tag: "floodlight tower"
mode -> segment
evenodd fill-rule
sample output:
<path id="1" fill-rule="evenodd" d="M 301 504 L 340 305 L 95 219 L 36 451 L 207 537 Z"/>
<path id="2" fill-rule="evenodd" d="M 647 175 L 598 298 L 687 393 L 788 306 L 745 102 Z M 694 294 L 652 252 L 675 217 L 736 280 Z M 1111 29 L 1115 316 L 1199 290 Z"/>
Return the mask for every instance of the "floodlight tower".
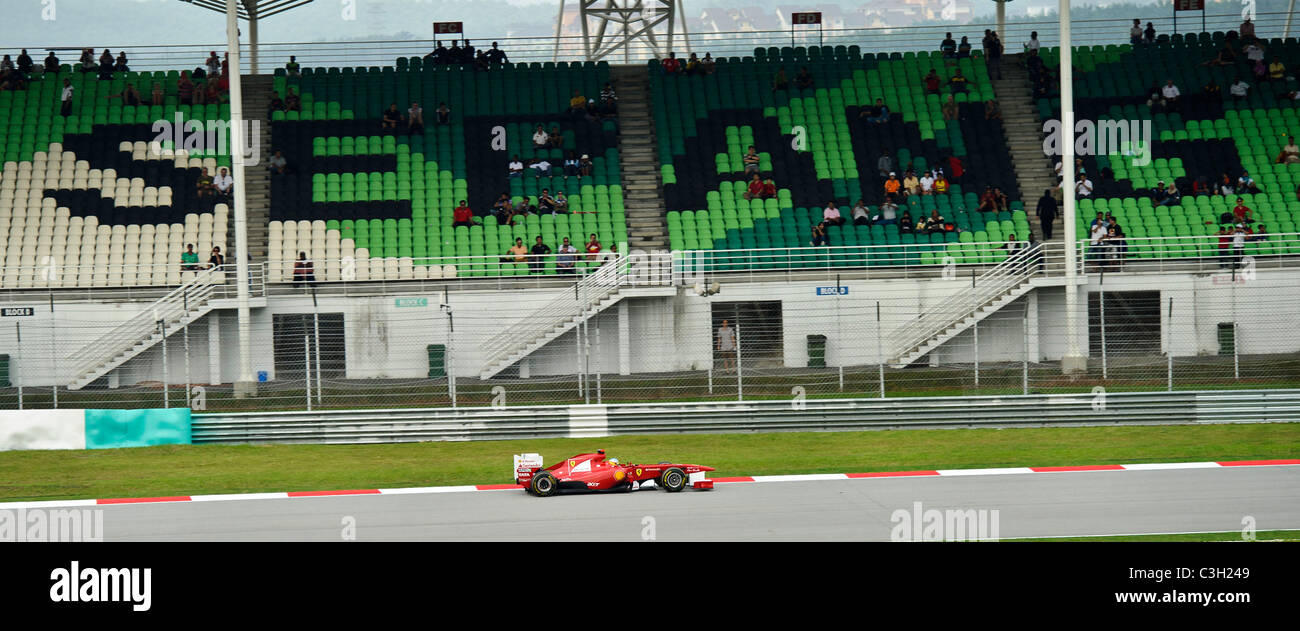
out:
<path id="1" fill-rule="evenodd" d="M 599 61 L 621 50 L 626 63 L 630 61 L 634 48 L 647 51 L 656 58 L 666 57 L 674 48 L 677 31 L 679 27 L 688 55 L 691 49 L 682 0 L 576 0 L 579 8 L 578 18 L 582 31 L 583 44 L 582 55 L 585 60 Z M 560 0 L 559 13 L 556 26 L 556 38 L 553 60 L 558 60 L 566 5 L 566 0 Z"/>

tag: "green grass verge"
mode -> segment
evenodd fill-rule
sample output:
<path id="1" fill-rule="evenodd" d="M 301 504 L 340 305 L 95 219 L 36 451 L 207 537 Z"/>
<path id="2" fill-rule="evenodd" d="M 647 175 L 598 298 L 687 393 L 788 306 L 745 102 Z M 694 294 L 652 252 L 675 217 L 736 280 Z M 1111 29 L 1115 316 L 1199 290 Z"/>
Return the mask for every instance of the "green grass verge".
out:
<path id="1" fill-rule="evenodd" d="M 1005 539 L 1002 542 L 1239 542 L 1244 540 L 1240 531 L 1229 531 L 1225 532 L 1108 536 L 1088 537 L 1041 538 Z M 1265 542 L 1300 542 L 1300 530 L 1269 530 L 1256 532 L 1254 541 Z"/>
<path id="2" fill-rule="evenodd" d="M 1237 425 L 994 429 L 631 436 L 602 438 L 355 445 L 203 445 L 79 451 L 0 451 L 0 499 L 8 501 L 367 488 L 381 488 L 511 482 L 510 454 L 538 451 L 548 462 L 601 447 L 625 462 L 677 461 L 715 466 L 718 476 L 886 471 L 929 469 L 1295 458 L 1300 440 L 1300 424 L 1247 424 Z"/>

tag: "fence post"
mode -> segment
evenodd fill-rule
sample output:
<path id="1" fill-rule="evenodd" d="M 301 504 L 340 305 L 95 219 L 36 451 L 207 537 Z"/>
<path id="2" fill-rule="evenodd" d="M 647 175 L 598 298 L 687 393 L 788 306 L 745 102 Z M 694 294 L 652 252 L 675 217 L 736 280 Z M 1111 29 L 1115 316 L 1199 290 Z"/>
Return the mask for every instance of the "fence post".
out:
<path id="1" fill-rule="evenodd" d="M 57 348 L 56 340 L 57 328 L 55 325 L 55 314 L 52 288 L 49 293 L 50 319 L 50 370 L 52 389 L 52 408 L 58 409 L 58 396 L 57 392 L 58 386 L 58 377 L 56 360 Z"/>
<path id="2" fill-rule="evenodd" d="M 882 340 L 882 326 L 880 302 L 876 300 L 876 320 L 877 324 L 876 331 L 878 373 L 879 389 L 879 398 L 885 398 L 885 383 L 883 347 Z"/>
<path id="3" fill-rule="evenodd" d="M 841 283 L 840 275 L 836 274 L 836 318 L 837 322 L 836 349 L 836 359 L 838 366 L 839 392 L 844 392 L 844 375 L 843 338 L 843 334 L 842 319 L 840 309 Z"/>
<path id="4" fill-rule="evenodd" d="M 1238 346 L 1239 348 L 1238 328 L 1235 318 L 1232 324 L 1233 338 L 1233 350 L 1234 372 L 1234 380 L 1240 380 L 1239 369 L 1239 361 Z"/>
<path id="5" fill-rule="evenodd" d="M 972 304 L 971 313 L 973 334 L 974 354 L 974 385 L 977 396 L 980 385 L 979 374 L 980 376 L 980 355 L 977 312 L 977 305 L 978 301 L 976 289 L 976 277 L 975 270 L 971 269 L 971 276 L 972 281 L 971 288 L 971 298 Z"/>
<path id="6" fill-rule="evenodd" d="M 743 401 L 743 350 L 741 339 L 741 325 L 737 311 L 736 332 L 736 351 L 737 389 L 737 401 Z"/>
<path id="7" fill-rule="evenodd" d="M 163 387 L 164 409 L 169 408 L 169 378 L 168 363 L 166 323 L 165 319 L 159 319 L 158 325 L 161 336 L 163 378 L 162 383 Z"/>
<path id="8" fill-rule="evenodd" d="M 1173 392 L 1173 370 L 1172 347 L 1172 326 L 1173 328 L 1172 315 L 1173 297 L 1171 296 L 1169 300 L 1169 304 L 1166 328 L 1166 344 L 1167 366 L 1167 391 Z"/>
<path id="9" fill-rule="evenodd" d="M 191 362 L 188 329 L 190 322 L 188 303 L 188 288 L 183 293 L 184 309 L 185 317 L 183 329 L 183 338 L 185 362 L 185 407 L 190 408 L 191 376 Z"/>
<path id="10" fill-rule="evenodd" d="M 602 398 L 602 386 L 600 364 L 599 358 L 596 365 L 596 400 L 598 405 L 603 403 Z M 600 339 L 600 330 L 598 325 L 596 332 L 596 344 L 598 352 L 601 348 Z"/>
<path id="11" fill-rule="evenodd" d="M 316 401 L 318 405 L 322 403 L 323 396 L 322 392 L 321 361 L 318 307 L 315 284 L 309 286 L 312 292 L 313 306 L 314 353 L 316 376 Z"/>
<path id="12" fill-rule="evenodd" d="M 310 336 L 304 334 L 304 372 L 306 383 L 306 399 L 307 411 L 312 411 L 311 365 L 311 355 Z"/>
<path id="13" fill-rule="evenodd" d="M 1100 272 L 1099 281 L 1099 309 L 1101 346 L 1103 379 L 1108 380 L 1108 353 L 1106 339 L 1105 289 L 1104 285 L 1105 271 L 1104 266 Z"/>
<path id="14" fill-rule="evenodd" d="M 21 352 L 22 348 L 21 339 L 21 331 L 19 322 L 15 322 L 16 342 L 15 355 L 21 358 Z M 15 379 L 17 385 L 18 403 L 18 409 L 23 410 L 23 384 L 21 379 Z M 11 364 L 10 371 L 11 375 L 17 375 Z M 21 361 L 18 361 L 19 365 L 21 365 Z"/>
<path id="15" fill-rule="evenodd" d="M 1022 379 L 1022 395 L 1028 395 L 1028 370 L 1029 348 L 1029 310 L 1030 302 L 1027 296 L 1024 298 L 1023 321 L 1022 327 L 1023 333 Z"/>

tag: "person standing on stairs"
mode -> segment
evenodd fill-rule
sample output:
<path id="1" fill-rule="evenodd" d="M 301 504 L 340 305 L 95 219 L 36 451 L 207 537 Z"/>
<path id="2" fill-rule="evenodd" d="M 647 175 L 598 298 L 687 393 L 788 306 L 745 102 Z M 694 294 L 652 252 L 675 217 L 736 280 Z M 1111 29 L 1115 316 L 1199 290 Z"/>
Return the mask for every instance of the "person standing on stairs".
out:
<path id="1" fill-rule="evenodd" d="M 1058 211 L 1057 204 L 1051 189 L 1045 189 L 1043 195 L 1039 200 L 1037 206 L 1036 213 L 1040 220 L 1041 232 L 1045 241 L 1050 241 L 1052 237 L 1053 225 Z"/>

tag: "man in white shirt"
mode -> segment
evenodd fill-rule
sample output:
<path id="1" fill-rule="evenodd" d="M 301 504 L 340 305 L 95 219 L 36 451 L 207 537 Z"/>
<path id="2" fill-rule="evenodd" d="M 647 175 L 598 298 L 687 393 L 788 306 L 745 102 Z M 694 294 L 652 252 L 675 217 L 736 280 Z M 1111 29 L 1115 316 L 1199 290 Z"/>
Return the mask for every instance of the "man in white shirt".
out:
<path id="1" fill-rule="evenodd" d="M 1031 32 L 1031 37 L 1029 41 L 1026 45 L 1026 52 L 1032 52 L 1037 53 L 1040 48 L 1040 44 L 1037 31 Z"/>
<path id="2" fill-rule="evenodd" d="M 551 165 L 547 159 L 543 158 L 531 165 L 535 172 L 534 175 L 537 177 L 542 177 L 544 176 L 549 177 L 551 174 Z"/>
<path id="3" fill-rule="evenodd" d="M 1238 78 L 1236 82 L 1230 86 L 1230 94 L 1237 99 L 1242 99 L 1246 98 L 1250 85 L 1240 78 Z"/>
<path id="4" fill-rule="evenodd" d="M 1161 93 L 1165 101 L 1165 109 L 1171 111 L 1176 108 L 1179 98 L 1181 94 L 1179 89 L 1174 83 L 1172 79 L 1167 79 L 1167 84 L 1161 88 Z"/>
<path id="5" fill-rule="evenodd" d="M 233 177 L 229 175 L 227 168 L 222 167 L 218 175 L 213 180 L 213 184 L 217 195 L 221 197 L 230 197 L 233 189 Z"/>
<path id="6" fill-rule="evenodd" d="M 824 210 L 823 215 L 823 224 L 830 225 L 843 225 L 845 221 L 834 201 L 830 201 Z"/>
<path id="7" fill-rule="evenodd" d="M 549 140 L 549 136 L 542 126 L 538 125 L 535 134 L 533 135 L 534 147 L 541 148 L 546 146 Z"/>
<path id="8" fill-rule="evenodd" d="M 522 176 L 524 168 L 524 164 L 516 153 L 508 165 L 508 176 L 511 178 L 518 178 Z"/>
<path id="9" fill-rule="evenodd" d="M 66 117 L 70 115 L 72 110 L 72 100 L 74 91 L 73 87 L 68 79 L 64 79 L 63 84 L 64 86 L 62 92 L 62 107 L 61 112 L 62 116 Z"/>
<path id="10" fill-rule="evenodd" d="M 1252 43 L 1247 45 L 1244 49 L 1247 57 L 1251 62 L 1262 61 L 1265 55 L 1263 49 L 1255 43 Z"/>
<path id="11" fill-rule="evenodd" d="M 934 176 L 932 171 L 926 171 L 920 180 L 920 184 L 923 195 L 929 195 L 934 193 L 934 184 L 936 179 Z"/>
<path id="12" fill-rule="evenodd" d="M 1143 35 L 1140 19 L 1134 19 L 1132 27 L 1130 29 L 1130 43 L 1133 45 L 1137 45 L 1141 43 Z"/>
<path id="13" fill-rule="evenodd" d="M 863 200 L 860 199 L 853 209 L 852 214 L 854 225 L 870 225 L 870 218 L 868 212 L 868 208 Z"/>
<path id="14" fill-rule="evenodd" d="M 1089 197 L 1093 191 L 1093 184 L 1090 179 L 1087 178 L 1086 174 L 1081 174 L 1076 184 L 1076 197 L 1080 198 L 1085 197 Z"/>

